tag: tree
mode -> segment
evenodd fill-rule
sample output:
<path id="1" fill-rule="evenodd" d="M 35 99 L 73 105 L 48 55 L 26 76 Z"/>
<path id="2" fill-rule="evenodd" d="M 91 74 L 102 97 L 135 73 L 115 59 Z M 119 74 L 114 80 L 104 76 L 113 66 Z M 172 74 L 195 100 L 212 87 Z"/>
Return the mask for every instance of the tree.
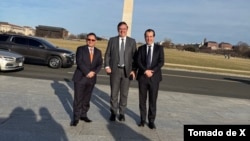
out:
<path id="1" fill-rule="evenodd" d="M 245 52 L 249 49 L 249 45 L 247 43 L 240 41 L 240 43 L 239 41 L 237 45 L 239 50 L 239 51 L 243 53 L 244 52 Z"/>
<path id="2" fill-rule="evenodd" d="M 234 50 L 239 56 L 244 57 L 248 57 L 248 59 L 250 55 L 249 52 L 250 54 L 250 49 L 248 44 L 244 42 L 241 41 L 239 42 L 238 43 L 235 47 L 234 45 Z"/>
<path id="3" fill-rule="evenodd" d="M 171 40 L 172 39 L 167 39 L 167 38 L 163 41 L 162 46 L 165 48 L 174 48 L 174 46 Z"/>
<path id="4" fill-rule="evenodd" d="M 77 36 L 73 34 L 70 34 L 68 37 L 68 39 L 77 39 Z"/>
<path id="5" fill-rule="evenodd" d="M 78 38 L 81 39 L 86 39 L 87 37 L 86 38 L 87 34 L 86 33 L 82 33 L 78 35 Z"/>

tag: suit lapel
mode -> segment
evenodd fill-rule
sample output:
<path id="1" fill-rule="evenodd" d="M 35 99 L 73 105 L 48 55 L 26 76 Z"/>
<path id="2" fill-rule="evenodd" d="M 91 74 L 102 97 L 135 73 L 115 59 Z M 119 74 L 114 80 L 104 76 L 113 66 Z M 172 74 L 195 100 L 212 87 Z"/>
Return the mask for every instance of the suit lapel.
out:
<path id="1" fill-rule="evenodd" d="M 144 60 L 144 65 L 147 66 L 147 61 L 146 63 L 147 57 L 147 45 L 145 44 L 142 49 L 143 49 L 143 54 L 142 54 L 144 59 L 143 62 Z"/>
<path id="2" fill-rule="evenodd" d="M 119 61 L 119 36 L 117 36 L 114 41 L 114 48 L 116 56 L 116 57 Z"/>
<path id="3" fill-rule="evenodd" d="M 97 57 L 97 51 L 95 47 L 94 46 L 94 51 L 93 49 L 94 53 L 92 63 L 93 64 Z"/>
<path id="4" fill-rule="evenodd" d="M 127 53 L 128 55 L 129 45 L 129 39 L 130 38 L 126 37 L 125 49 L 124 54 L 124 56 L 125 58 Z"/>
<path id="5" fill-rule="evenodd" d="M 156 44 L 154 44 L 154 48 L 153 53 L 152 60 L 151 64 L 153 64 L 157 58 L 157 53 L 159 49 Z"/>

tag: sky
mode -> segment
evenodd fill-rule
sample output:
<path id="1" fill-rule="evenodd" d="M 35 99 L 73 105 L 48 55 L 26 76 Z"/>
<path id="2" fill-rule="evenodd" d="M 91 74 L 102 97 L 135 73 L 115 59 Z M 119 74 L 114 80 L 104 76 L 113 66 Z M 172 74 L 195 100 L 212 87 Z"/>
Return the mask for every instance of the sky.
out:
<path id="1" fill-rule="evenodd" d="M 250 45 L 250 0 L 134 0 L 133 19 L 132 18 L 131 36 L 136 39 L 137 42 L 144 42 L 144 31 L 149 28 L 156 30 L 155 42 L 159 42 L 167 39 L 176 44 L 202 43 L 206 37 L 206 41 L 226 42 L 235 45 L 240 41 Z M 33 28 L 39 25 L 62 27 L 66 29 L 71 33 L 76 35 L 82 33 L 94 32 L 98 36 L 108 38 L 118 35 L 116 25 L 122 20 L 122 16 L 124 0 L 41 0 L 1 0 L 0 7 L 0 21 L 21 26 L 29 26 Z"/>

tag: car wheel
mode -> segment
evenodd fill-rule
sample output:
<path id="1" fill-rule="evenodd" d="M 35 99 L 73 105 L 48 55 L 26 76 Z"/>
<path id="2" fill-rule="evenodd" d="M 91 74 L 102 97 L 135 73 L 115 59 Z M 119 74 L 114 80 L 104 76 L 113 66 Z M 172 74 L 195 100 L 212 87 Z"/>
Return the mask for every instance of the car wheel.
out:
<path id="1" fill-rule="evenodd" d="M 52 56 L 52 58 L 51 56 L 48 63 L 49 67 L 54 68 L 56 69 L 61 67 L 62 63 L 62 61 L 60 57 L 56 56 Z"/>

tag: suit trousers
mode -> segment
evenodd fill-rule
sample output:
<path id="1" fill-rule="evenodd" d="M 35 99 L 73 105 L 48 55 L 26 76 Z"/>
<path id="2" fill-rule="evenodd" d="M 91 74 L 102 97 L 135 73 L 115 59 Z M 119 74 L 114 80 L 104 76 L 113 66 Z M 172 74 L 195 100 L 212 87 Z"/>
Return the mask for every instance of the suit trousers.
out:
<path id="1" fill-rule="evenodd" d="M 123 68 L 117 68 L 116 70 L 112 70 L 112 73 L 110 77 L 111 93 L 110 101 L 111 109 L 110 107 L 111 113 L 116 115 L 118 111 L 118 105 L 119 107 L 119 114 L 124 114 L 127 106 L 127 101 L 129 88 L 130 82 L 129 77 L 126 77 L 125 74 L 125 69 Z M 118 99 L 119 97 L 119 101 L 118 103 Z"/>
<path id="2" fill-rule="evenodd" d="M 90 107 L 90 101 L 92 93 L 94 87 L 94 83 L 89 80 L 85 83 L 86 84 L 80 83 L 75 82 L 74 85 L 74 94 L 73 111 L 73 119 L 75 120 L 79 120 L 81 116 L 82 117 L 87 117 L 87 113 Z"/>
<path id="3" fill-rule="evenodd" d="M 159 82 L 152 81 L 151 78 L 147 78 L 146 76 L 142 76 L 138 82 L 139 82 L 139 107 L 140 111 L 141 121 L 146 121 L 147 109 L 146 110 L 147 106 L 147 96 L 148 98 L 148 103 L 149 101 L 148 110 L 148 121 L 150 122 L 154 122 L 156 117 L 156 113 L 157 107 L 156 108 L 158 94 L 159 84 Z"/>

